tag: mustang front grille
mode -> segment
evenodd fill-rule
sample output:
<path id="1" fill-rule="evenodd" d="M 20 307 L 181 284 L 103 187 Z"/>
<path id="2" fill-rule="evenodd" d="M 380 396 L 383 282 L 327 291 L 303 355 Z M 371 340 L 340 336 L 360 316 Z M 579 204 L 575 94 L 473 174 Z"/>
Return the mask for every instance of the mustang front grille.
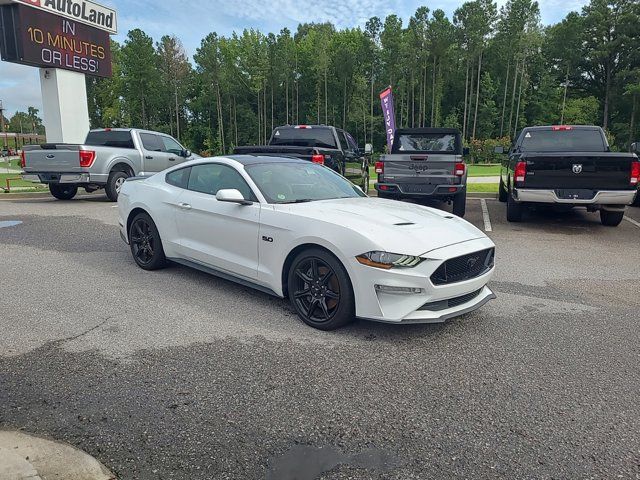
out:
<path id="1" fill-rule="evenodd" d="M 417 310 L 439 311 L 458 306 L 468 302 L 477 297 L 482 291 L 484 287 L 473 292 L 457 297 L 445 300 L 435 301 L 426 303 Z"/>
<path id="2" fill-rule="evenodd" d="M 455 283 L 475 278 L 488 272 L 494 265 L 494 247 L 465 255 L 447 260 L 431 275 L 431 280 L 434 285 L 441 285 Z"/>

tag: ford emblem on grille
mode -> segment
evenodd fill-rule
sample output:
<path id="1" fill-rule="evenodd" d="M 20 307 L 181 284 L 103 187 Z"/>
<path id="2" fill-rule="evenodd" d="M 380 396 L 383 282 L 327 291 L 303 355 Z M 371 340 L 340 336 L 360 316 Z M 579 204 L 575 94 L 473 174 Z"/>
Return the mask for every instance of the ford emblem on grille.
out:
<path id="1" fill-rule="evenodd" d="M 572 169 L 573 173 L 578 174 L 582 173 L 583 169 L 583 165 L 581 164 L 573 164 Z"/>

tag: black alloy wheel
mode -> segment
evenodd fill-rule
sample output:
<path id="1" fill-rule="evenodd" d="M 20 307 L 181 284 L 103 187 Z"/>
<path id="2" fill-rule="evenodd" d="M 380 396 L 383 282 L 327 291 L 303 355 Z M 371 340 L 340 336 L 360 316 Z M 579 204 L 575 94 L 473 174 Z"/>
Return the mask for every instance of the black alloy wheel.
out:
<path id="1" fill-rule="evenodd" d="M 154 270 L 160 268 L 165 265 L 166 261 L 160 237 L 157 229 L 153 221 L 149 215 L 145 213 L 140 213 L 134 219 L 130 226 L 129 235 L 130 245 L 132 254 L 137 265 L 146 270 Z"/>
<path id="2" fill-rule="evenodd" d="M 288 282 L 289 294 L 290 299 L 297 313 L 304 322 L 312 327 L 324 330 L 331 330 L 341 327 L 353 319 L 354 311 L 353 291 L 347 273 L 341 263 L 329 253 L 319 249 L 311 249 L 297 256 L 290 269 Z"/>

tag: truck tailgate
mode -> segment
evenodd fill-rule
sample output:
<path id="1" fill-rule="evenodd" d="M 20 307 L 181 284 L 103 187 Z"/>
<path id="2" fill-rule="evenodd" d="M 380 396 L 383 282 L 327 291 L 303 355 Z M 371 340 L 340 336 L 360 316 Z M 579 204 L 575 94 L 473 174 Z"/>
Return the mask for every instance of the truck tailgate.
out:
<path id="1" fill-rule="evenodd" d="M 455 179 L 454 170 L 457 162 L 462 162 L 461 158 L 455 155 L 423 154 L 388 154 L 383 156 L 381 160 L 384 162 L 384 177 L 385 181 L 395 181 L 405 183 L 423 183 L 446 184 L 451 183 Z"/>
<path id="2" fill-rule="evenodd" d="M 82 172 L 84 169 L 80 167 L 79 158 L 80 145 L 59 144 L 55 145 L 48 144 L 43 147 L 25 147 L 25 166 L 24 171 L 29 173 L 34 172 L 62 172 L 67 173 Z"/>
<path id="3" fill-rule="evenodd" d="M 627 154 L 611 153 L 586 153 L 556 154 L 532 153 L 523 155 L 521 159 L 527 163 L 524 188 L 565 189 L 620 190 L 635 188 L 630 185 L 631 164 L 633 157 Z"/>

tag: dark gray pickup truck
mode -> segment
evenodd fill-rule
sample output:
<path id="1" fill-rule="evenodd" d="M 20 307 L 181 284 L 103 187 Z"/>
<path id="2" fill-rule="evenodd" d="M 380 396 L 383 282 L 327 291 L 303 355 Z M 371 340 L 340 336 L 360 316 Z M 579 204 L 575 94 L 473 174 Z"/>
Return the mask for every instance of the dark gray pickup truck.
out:
<path id="1" fill-rule="evenodd" d="M 539 205 L 553 205 L 565 208 L 581 206 L 592 212 L 599 211 L 602 224 L 608 226 L 616 226 L 621 223 L 627 205 L 633 202 L 637 192 L 640 178 L 640 162 L 634 153 L 612 152 L 602 129 L 596 126 L 563 126 L 526 127 L 519 134 L 502 163 L 499 193 L 499 200 L 507 203 L 507 220 L 511 222 L 521 222 L 525 207 Z"/>
<path id="2" fill-rule="evenodd" d="M 379 197 L 397 199 L 436 199 L 453 203 L 453 213 L 461 218 L 465 215 L 467 172 L 463 157 L 468 152 L 463 146 L 460 133 L 457 129 L 437 128 L 396 129 L 393 145 L 390 154 L 383 155 L 375 165 L 378 181 L 375 187 Z"/>
<path id="3" fill-rule="evenodd" d="M 369 189 L 369 157 L 371 153 L 371 145 L 367 144 L 364 149 L 359 148 L 354 138 L 347 132 L 332 126 L 324 125 L 288 125 L 274 128 L 268 145 L 250 146 L 240 146 L 234 148 L 234 154 L 246 154 L 276 156 L 289 156 L 324 165 L 339 173 L 361 188 L 366 193 Z"/>

